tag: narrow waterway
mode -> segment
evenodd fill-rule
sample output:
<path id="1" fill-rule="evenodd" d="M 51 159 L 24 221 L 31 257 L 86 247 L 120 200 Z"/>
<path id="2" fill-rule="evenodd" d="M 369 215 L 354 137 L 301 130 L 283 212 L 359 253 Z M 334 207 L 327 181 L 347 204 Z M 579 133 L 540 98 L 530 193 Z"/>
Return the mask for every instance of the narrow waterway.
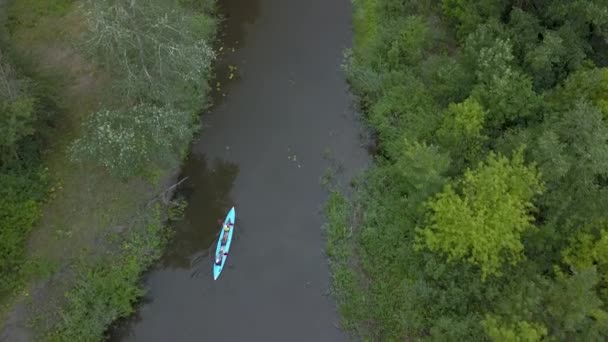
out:
<path id="1" fill-rule="evenodd" d="M 340 330 L 336 305 L 329 293 L 330 277 L 324 251 L 322 207 L 327 195 L 320 184 L 320 179 L 329 166 L 327 156 L 333 156 L 345 169 L 344 180 L 359 171 L 369 159 L 360 138 L 353 100 L 349 94 L 340 65 L 343 61 L 343 50 L 351 45 L 351 0 L 220 0 L 219 4 L 226 18 L 223 31 L 222 55 L 219 64 L 221 89 L 212 112 L 204 115 L 204 128 L 199 139 L 194 145 L 183 175 L 189 177 L 182 190 L 189 203 L 184 220 L 175 227 L 176 232 L 165 256 L 145 278 L 149 292 L 133 319 L 120 325 L 113 333 L 112 340 L 163 341 L 343 341 L 347 336 Z M 212 258 L 208 252 L 215 247 L 219 218 L 223 218 L 233 204 L 237 209 L 235 237 L 226 267 L 217 282 L 212 278 Z"/>

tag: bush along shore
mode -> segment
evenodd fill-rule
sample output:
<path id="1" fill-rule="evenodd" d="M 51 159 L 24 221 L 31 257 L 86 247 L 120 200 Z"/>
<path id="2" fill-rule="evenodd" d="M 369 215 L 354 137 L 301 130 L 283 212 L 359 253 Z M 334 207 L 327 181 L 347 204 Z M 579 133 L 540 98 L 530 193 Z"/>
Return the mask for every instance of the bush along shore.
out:
<path id="1" fill-rule="evenodd" d="M 363 175 L 351 200 L 334 191 L 327 204 L 327 250 L 333 274 L 334 291 L 339 300 L 343 326 L 365 340 L 385 341 L 420 340 L 455 341 L 538 341 L 542 340 L 595 341 L 608 339 L 608 63 L 608 3 L 598 0 L 564 1 L 555 0 L 541 1 L 448 0 L 436 1 L 392 0 L 354 0 L 354 48 L 348 53 L 347 74 L 370 126 L 376 133 L 378 149 L 374 165 Z"/>
<path id="2" fill-rule="evenodd" d="M 213 47 L 217 26 L 217 13 L 214 0 L 99 0 L 10 1 L 2 7 L 3 38 L 0 59 L 0 104 L 3 109 L 0 126 L 0 311 L 3 324 L 0 337 L 9 340 L 92 341 L 103 340 L 110 323 L 133 313 L 136 302 L 145 292 L 140 283 L 140 276 L 160 255 L 170 235 L 163 225 L 182 205 L 170 200 L 180 165 L 199 126 L 200 113 L 209 103 L 209 81 L 215 56 Z"/>

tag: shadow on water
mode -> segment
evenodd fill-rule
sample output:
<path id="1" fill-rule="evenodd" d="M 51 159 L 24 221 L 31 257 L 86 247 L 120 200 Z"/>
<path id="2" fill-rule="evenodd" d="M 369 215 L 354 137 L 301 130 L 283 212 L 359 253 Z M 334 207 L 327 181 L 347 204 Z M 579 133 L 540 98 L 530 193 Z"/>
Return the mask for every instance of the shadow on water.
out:
<path id="1" fill-rule="evenodd" d="M 254 24 L 260 13 L 260 0 L 219 0 L 218 4 L 221 10 L 223 17 L 221 36 L 221 41 L 227 46 L 237 48 L 243 46 L 244 40 L 247 30 L 247 26 Z"/>
<path id="2" fill-rule="evenodd" d="M 239 170 L 238 165 L 223 160 L 217 159 L 211 164 L 205 156 L 193 154 L 185 164 L 182 175 L 189 177 L 179 194 L 187 200 L 188 204 L 182 220 L 173 224 L 174 233 L 172 240 L 158 266 L 160 268 L 190 268 L 193 256 L 210 248 L 214 243 L 219 230 L 218 219 L 223 219 L 228 211 L 234 204 L 229 195 Z M 203 189 L 197 192 L 196 189 Z"/>
<path id="3" fill-rule="evenodd" d="M 192 269 L 191 277 L 197 277 L 203 267 L 209 265 L 205 262 L 209 249 L 215 246 L 215 242 L 219 231 L 218 219 L 223 219 L 228 211 L 234 204 L 229 195 L 239 171 L 239 165 L 216 158 L 211 164 L 205 155 L 191 154 L 186 162 L 182 171 L 182 177 L 189 177 L 181 186 L 177 195 L 186 199 L 188 203 L 182 220 L 175 222 L 171 225 L 174 232 L 162 258 L 156 265 L 155 270 L 164 269 Z M 140 310 L 136 310 L 134 314 L 127 318 L 116 321 L 109 329 L 110 334 L 109 341 L 119 341 L 131 335 L 131 327 L 136 324 L 142 319 Z M 152 294 L 148 293 L 139 300 L 138 307 L 142 308 L 154 301 Z M 149 274 L 144 277 L 143 283 L 147 282 Z"/>

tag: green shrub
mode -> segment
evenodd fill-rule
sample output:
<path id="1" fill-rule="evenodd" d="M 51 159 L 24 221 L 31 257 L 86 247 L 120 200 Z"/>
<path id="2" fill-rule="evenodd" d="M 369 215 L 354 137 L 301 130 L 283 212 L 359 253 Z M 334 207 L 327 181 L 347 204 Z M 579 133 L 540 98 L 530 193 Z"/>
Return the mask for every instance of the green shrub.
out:
<path id="1" fill-rule="evenodd" d="M 120 177 L 129 177 L 137 175 L 145 175 L 158 169 L 176 166 L 183 156 L 184 150 L 191 138 L 194 131 L 194 119 L 190 113 L 176 110 L 169 107 L 158 107 L 151 105 L 139 105 L 131 108 L 120 110 L 102 110 L 91 114 L 84 124 L 82 137 L 74 141 L 70 149 L 72 159 L 76 161 L 84 161 L 97 163 L 107 168 L 114 174 Z"/>

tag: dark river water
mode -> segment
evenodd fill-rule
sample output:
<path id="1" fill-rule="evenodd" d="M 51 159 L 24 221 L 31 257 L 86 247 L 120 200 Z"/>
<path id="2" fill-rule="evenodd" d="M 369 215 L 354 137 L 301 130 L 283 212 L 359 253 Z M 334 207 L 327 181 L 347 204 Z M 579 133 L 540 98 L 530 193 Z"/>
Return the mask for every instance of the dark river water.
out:
<path id="1" fill-rule="evenodd" d="M 211 111 L 203 116 L 204 127 L 199 140 L 195 142 L 183 172 L 188 178 L 181 191 L 189 203 L 184 220 L 174 225 L 175 234 L 165 255 L 145 278 L 148 293 L 134 318 L 120 324 L 113 332 L 111 340 L 135 341 L 343 341 L 348 337 L 340 330 L 336 304 L 329 294 L 330 276 L 324 251 L 322 207 L 328 193 L 320 186 L 320 179 L 329 166 L 328 154 L 339 161 L 346 171 L 339 178 L 347 179 L 362 168 L 368 160 L 350 95 L 340 65 L 343 61 L 343 50 L 351 45 L 351 0 L 220 0 L 219 4 L 226 20 L 222 24 L 222 52 L 217 65 L 221 88 Z M 236 209 L 235 239 L 223 273 L 217 281 L 213 280 L 210 250 L 214 249 L 219 229 L 217 220 L 223 218 L 233 204 Z M 234 67 L 232 80 L 229 66 Z"/>

